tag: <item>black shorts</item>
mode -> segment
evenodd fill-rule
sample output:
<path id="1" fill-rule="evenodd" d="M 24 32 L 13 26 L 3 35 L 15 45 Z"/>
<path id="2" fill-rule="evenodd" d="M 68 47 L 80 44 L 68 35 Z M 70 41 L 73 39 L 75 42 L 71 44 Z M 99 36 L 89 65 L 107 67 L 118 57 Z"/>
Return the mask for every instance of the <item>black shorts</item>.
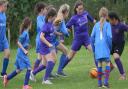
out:
<path id="1" fill-rule="evenodd" d="M 112 48 L 111 53 L 113 56 L 113 53 L 116 53 L 120 55 L 121 56 L 123 52 L 125 44 L 125 41 L 121 42 L 123 43 L 113 43 L 112 41 Z"/>

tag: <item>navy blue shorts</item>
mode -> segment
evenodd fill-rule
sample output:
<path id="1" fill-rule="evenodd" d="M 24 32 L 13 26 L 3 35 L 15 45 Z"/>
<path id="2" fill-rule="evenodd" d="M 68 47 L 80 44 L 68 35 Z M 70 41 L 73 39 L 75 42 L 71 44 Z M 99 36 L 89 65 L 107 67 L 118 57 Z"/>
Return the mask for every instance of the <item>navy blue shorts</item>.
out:
<path id="1" fill-rule="evenodd" d="M 90 38 L 85 38 L 87 39 L 80 39 L 82 40 L 76 39 L 73 40 L 71 49 L 74 51 L 79 51 L 82 45 L 86 47 L 91 44 Z"/>
<path id="2" fill-rule="evenodd" d="M 123 52 L 125 44 L 125 40 L 124 42 L 118 43 L 116 43 L 112 42 L 112 48 L 111 53 L 113 56 L 113 53 L 116 53 L 120 55 L 121 56 Z"/>

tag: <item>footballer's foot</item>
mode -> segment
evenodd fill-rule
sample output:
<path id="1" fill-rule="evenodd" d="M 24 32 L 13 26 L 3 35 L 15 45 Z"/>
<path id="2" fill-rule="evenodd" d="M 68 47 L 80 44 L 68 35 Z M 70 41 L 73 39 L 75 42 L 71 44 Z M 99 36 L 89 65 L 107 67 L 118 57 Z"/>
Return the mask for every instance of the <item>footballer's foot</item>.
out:
<path id="1" fill-rule="evenodd" d="M 36 82 L 36 79 L 32 71 L 31 70 L 30 76 L 30 80 Z"/>
<path id="2" fill-rule="evenodd" d="M 8 75 L 4 75 L 3 79 L 3 83 L 4 87 L 6 87 L 8 83 L 7 76 Z"/>
<path id="3" fill-rule="evenodd" d="M 105 88 L 109 89 L 110 88 L 109 84 L 105 84 L 104 83 L 103 88 Z"/>
<path id="4" fill-rule="evenodd" d="M 102 88 L 102 84 L 98 84 L 98 88 Z"/>
<path id="5" fill-rule="evenodd" d="M 24 85 L 22 89 L 31 89 L 33 88 L 29 85 Z"/>
<path id="6" fill-rule="evenodd" d="M 1 78 L 5 77 L 3 76 L 8 74 L 5 73 L 1 73 L 0 78 Z"/>
<path id="7" fill-rule="evenodd" d="M 49 76 L 50 81 L 51 80 L 54 79 L 58 76 L 52 74 Z"/>
<path id="8" fill-rule="evenodd" d="M 56 76 L 61 77 L 67 77 L 67 75 L 63 72 L 58 72 L 57 71 Z"/>
<path id="9" fill-rule="evenodd" d="M 42 84 L 50 85 L 53 84 L 50 80 L 43 80 Z"/>
<path id="10" fill-rule="evenodd" d="M 127 74 L 122 74 L 121 76 L 120 74 L 119 80 L 127 80 L 126 75 Z"/>

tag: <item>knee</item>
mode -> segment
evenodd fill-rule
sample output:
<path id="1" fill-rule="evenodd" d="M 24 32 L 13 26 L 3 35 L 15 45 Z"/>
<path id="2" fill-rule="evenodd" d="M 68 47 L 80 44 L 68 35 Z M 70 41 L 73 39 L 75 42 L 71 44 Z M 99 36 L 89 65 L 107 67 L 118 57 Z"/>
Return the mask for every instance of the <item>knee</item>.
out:
<path id="1" fill-rule="evenodd" d="M 119 54 L 115 53 L 113 54 L 114 60 L 115 60 L 119 58 L 120 58 Z"/>
<path id="2" fill-rule="evenodd" d="M 57 60 L 56 59 L 56 58 L 52 60 L 55 64 Z"/>
<path id="3" fill-rule="evenodd" d="M 91 44 L 86 45 L 88 46 L 85 45 L 85 46 L 89 51 L 93 49 L 92 48 Z"/>
<path id="4" fill-rule="evenodd" d="M 46 67 L 46 63 L 45 64 L 41 64 Z"/>
<path id="5" fill-rule="evenodd" d="M 102 67 L 102 62 L 98 61 L 98 67 Z"/>
<path id="6" fill-rule="evenodd" d="M 4 56 L 5 54 L 5 58 L 9 58 L 10 56 L 10 50 L 7 51 L 6 50 Z"/>
<path id="7" fill-rule="evenodd" d="M 42 63 L 45 67 L 46 65 L 46 60 L 42 60 Z"/>
<path id="8" fill-rule="evenodd" d="M 51 59 L 53 60 L 47 60 L 49 61 L 53 61 L 51 62 L 56 63 L 56 59 Z"/>
<path id="9" fill-rule="evenodd" d="M 52 62 L 56 63 L 56 59 L 55 55 L 53 56 L 52 56 L 49 58 L 48 58 L 46 62 L 45 62 L 46 64 L 48 60 L 49 61 L 53 61 Z"/>
<path id="10" fill-rule="evenodd" d="M 110 61 L 107 61 L 106 64 L 108 66 L 110 66 Z"/>
<path id="11" fill-rule="evenodd" d="M 42 59 L 40 54 L 38 52 L 37 57 L 40 61 Z"/>
<path id="12" fill-rule="evenodd" d="M 68 56 L 68 57 L 70 60 L 75 56 L 76 52 L 77 51 L 72 51 L 74 50 L 70 51 L 69 55 Z"/>
<path id="13" fill-rule="evenodd" d="M 63 50 L 63 54 L 68 55 L 68 51 L 69 50 L 65 49 Z"/>
<path id="14" fill-rule="evenodd" d="M 90 45 L 86 48 L 91 52 L 92 52 L 92 47 Z"/>
<path id="15" fill-rule="evenodd" d="M 51 62 L 52 60 L 55 64 L 57 60 L 57 56 L 55 54 L 53 57 L 52 55 L 52 59 Z"/>
<path id="16" fill-rule="evenodd" d="M 68 48 L 65 48 L 65 55 L 68 55 Z"/>

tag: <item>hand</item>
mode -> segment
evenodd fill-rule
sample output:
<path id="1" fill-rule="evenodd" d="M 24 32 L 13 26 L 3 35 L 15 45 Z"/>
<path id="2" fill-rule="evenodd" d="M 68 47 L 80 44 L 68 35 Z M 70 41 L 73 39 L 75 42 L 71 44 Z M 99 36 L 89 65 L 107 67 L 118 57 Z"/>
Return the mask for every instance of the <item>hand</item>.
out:
<path id="1" fill-rule="evenodd" d="M 61 22 L 61 20 L 55 20 L 54 23 L 55 26 L 58 26 Z"/>
<path id="2" fill-rule="evenodd" d="M 50 48 L 54 46 L 51 44 L 48 45 Z"/>
<path id="3" fill-rule="evenodd" d="M 94 19 L 93 23 L 96 23 L 96 20 Z"/>
<path id="4" fill-rule="evenodd" d="M 24 52 L 27 56 L 28 52 L 27 49 L 26 51 L 25 49 Z"/>

